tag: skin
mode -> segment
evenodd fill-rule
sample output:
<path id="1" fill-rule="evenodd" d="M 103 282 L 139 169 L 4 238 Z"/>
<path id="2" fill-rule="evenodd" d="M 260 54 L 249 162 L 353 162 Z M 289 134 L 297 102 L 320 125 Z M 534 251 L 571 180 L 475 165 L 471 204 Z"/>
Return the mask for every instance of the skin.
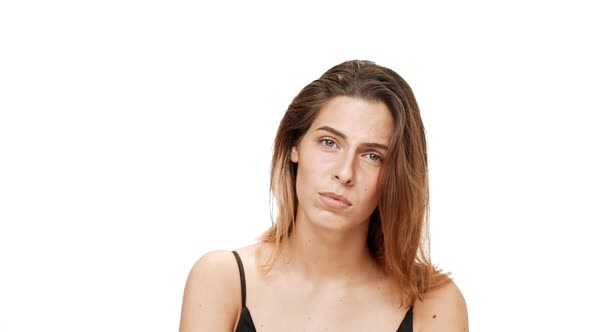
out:
<path id="1" fill-rule="evenodd" d="M 257 248 L 263 257 L 270 254 L 270 245 L 258 243 L 238 250 L 244 264 L 247 289 L 247 304 L 258 331 L 396 331 L 409 307 L 399 307 L 401 291 L 392 278 L 383 274 L 370 255 L 366 243 L 369 216 L 377 204 L 377 179 L 393 126 L 393 119 L 385 105 L 348 97 L 335 97 L 324 106 L 308 131 L 291 151 L 291 161 L 298 164 L 296 188 L 299 203 L 293 233 L 284 244 L 282 255 L 269 273 L 264 274 L 257 267 Z M 238 268 L 233 255 L 226 251 L 215 251 L 207 254 L 197 261 L 190 272 L 185 290 L 180 328 L 181 332 L 214 331 L 235 331 L 241 310 L 241 298 Z M 430 292 L 414 304 L 413 331 L 468 331 L 467 311 L 463 295 L 452 281 L 443 288 Z M 333 207 L 322 193 L 334 193 L 345 197 L 348 202 L 343 208 Z"/>

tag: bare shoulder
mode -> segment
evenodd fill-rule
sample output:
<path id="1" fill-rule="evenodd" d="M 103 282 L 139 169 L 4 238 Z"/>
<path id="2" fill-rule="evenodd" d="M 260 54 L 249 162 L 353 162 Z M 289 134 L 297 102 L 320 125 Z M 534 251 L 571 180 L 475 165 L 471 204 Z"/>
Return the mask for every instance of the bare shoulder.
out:
<path id="1" fill-rule="evenodd" d="M 423 296 L 422 301 L 417 300 L 414 306 L 414 324 L 416 331 L 427 332 L 431 331 L 452 332 L 469 332 L 468 322 L 468 318 L 466 302 L 462 293 L 457 285 L 451 279 L 448 283 L 441 287 L 430 291 Z"/>
<path id="2" fill-rule="evenodd" d="M 241 307 L 241 298 L 239 272 L 235 258 L 230 251 L 213 251 L 207 253 L 197 260 L 190 271 L 185 287 L 181 313 L 180 332 L 217 331 L 233 331 L 237 316 Z"/>

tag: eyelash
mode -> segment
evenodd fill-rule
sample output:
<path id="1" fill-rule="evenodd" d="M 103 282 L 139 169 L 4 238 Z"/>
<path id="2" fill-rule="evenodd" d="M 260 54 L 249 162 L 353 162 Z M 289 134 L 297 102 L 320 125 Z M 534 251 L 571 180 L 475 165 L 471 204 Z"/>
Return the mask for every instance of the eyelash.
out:
<path id="1" fill-rule="evenodd" d="M 333 149 L 334 147 L 338 147 L 337 143 L 333 140 L 328 138 L 321 138 L 319 141 L 321 145 L 329 149 Z M 384 158 L 380 155 L 376 153 L 372 152 L 368 153 L 366 154 L 370 156 L 375 156 L 379 159 L 377 160 L 375 160 L 371 158 L 368 159 L 372 162 L 376 162 L 380 163 L 383 162 Z M 326 143 L 328 142 L 333 143 L 333 146 L 327 146 Z"/>

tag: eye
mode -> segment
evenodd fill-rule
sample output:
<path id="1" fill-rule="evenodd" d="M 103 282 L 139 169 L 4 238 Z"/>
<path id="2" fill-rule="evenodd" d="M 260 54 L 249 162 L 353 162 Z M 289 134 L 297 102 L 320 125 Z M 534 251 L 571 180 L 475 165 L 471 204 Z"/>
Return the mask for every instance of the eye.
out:
<path id="1" fill-rule="evenodd" d="M 368 153 L 367 156 L 371 161 L 376 162 L 382 162 L 384 158 L 378 154 L 374 153 Z"/>
<path id="2" fill-rule="evenodd" d="M 323 138 L 319 140 L 320 144 L 321 144 L 326 147 L 330 149 L 336 148 L 337 146 L 336 142 L 328 138 Z"/>

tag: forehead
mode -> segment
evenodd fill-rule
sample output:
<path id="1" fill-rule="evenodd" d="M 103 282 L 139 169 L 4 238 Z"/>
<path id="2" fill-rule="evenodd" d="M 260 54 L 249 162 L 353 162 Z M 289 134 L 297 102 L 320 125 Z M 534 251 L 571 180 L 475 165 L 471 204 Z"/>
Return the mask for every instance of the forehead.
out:
<path id="1" fill-rule="evenodd" d="M 312 125 L 310 130 L 314 131 L 318 128 L 324 126 L 329 126 L 342 132 L 351 140 L 356 140 L 364 142 L 373 142 L 386 143 L 390 140 L 393 128 L 393 118 L 390 111 L 384 103 L 368 101 L 358 98 L 343 96 L 339 96 L 330 100 L 323 106 Z"/>

